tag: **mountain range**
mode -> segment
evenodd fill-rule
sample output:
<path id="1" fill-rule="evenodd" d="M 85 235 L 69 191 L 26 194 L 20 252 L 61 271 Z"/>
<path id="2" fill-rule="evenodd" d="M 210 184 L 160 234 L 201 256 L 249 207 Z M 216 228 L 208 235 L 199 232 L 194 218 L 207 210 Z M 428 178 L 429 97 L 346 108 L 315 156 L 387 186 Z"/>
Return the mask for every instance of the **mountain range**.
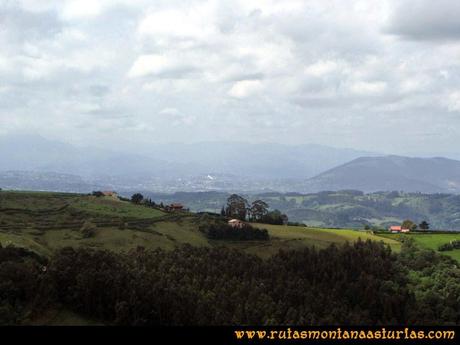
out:
<path id="1" fill-rule="evenodd" d="M 142 147 L 134 153 L 88 147 L 78 147 L 57 141 L 49 140 L 37 135 L 10 135 L 0 137 L 0 187 L 15 189 L 32 189 L 86 192 L 96 188 L 113 189 L 121 191 L 147 191 L 166 192 L 212 190 L 256 192 L 272 191 L 309 193 L 326 190 L 360 190 L 365 192 L 398 190 L 409 192 L 440 193 L 460 193 L 460 161 L 444 158 L 416 158 L 390 155 L 386 156 L 378 153 L 310 144 L 297 146 L 266 143 L 215 142 L 153 144 L 149 147 Z"/>
<path id="2" fill-rule="evenodd" d="M 369 153 L 351 149 L 342 149 L 310 144 L 295 146 L 272 144 L 254 144 L 234 142 L 202 142 L 190 144 L 175 143 L 163 144 L 153 144 L 148 147 L 139 147 L 137 151 L 143 154 L 118 152 L 90 147 L 77 147 L 61 142 L 49 140 L 37 135 L 10 135 L 0 137 L 0 171 L 13 170 L 48 171 L 80 175 L 84 177 L 119 176 L 180 177 L 187 177 L 211 174 L 230 174 L 252 178 L 310 178 L 319 173 Z"/>
<path id="3" fill-rule="evenodd" d="M 385 191 L 398 191 L 432 193 L 460 193 L 460 161 L 437 157 L 433 158 L 415 158 L 390 155 L 378 157 L 361 157 L 329 170 L 309 179 L 301 185 L 302 191 L 315 192 L 326 190 L 358 190 L 366 192 Z"/>

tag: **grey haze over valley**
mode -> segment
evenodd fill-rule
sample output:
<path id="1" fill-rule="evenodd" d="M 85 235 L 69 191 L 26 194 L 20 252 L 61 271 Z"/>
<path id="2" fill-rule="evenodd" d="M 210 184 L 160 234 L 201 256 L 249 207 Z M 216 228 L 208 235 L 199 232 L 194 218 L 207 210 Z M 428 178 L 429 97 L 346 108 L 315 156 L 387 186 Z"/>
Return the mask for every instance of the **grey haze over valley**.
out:
<path id="1" fill-rule="evenodd" d="M 237 142 L 203 142 L 191 144 L 171 144 L 157 145 L 144 155 L 124 153 L 87 147 L 77 147 L 60 142 L 47 140 L 39 136 L 15 135 L 0 137 L 0 186 L 4 188 L 82 192 L 89 192 L 96 189 L 113 189 L 121 192 L 142 191 L 158 192 L 199 191 L 294 192 L 310 193 L 319 191 L 352 189 L 367 192 L 395 190 L 409 192 L 438 193 L 460 193 L 460 161 L 443 158 L 417 158 L 387 155 L 350 149 L 342 149 L 319 145 L 254 144 Z"/>
<path id="2" fill-rule="evenodd" d="M 370 0 L 334 1 L 264 0 L 249 1 L 45 0 L 0 0 L 0 188 L 81 191 L 103 188 L 125 191 L 144 190 L 164 192 L 209 190 L 309 192 L 332 189 L 357 189 L 368 191 L 402 189 L 413 192 L 459 193 L 460 127 L 460 2 L 448 0 Z"/>

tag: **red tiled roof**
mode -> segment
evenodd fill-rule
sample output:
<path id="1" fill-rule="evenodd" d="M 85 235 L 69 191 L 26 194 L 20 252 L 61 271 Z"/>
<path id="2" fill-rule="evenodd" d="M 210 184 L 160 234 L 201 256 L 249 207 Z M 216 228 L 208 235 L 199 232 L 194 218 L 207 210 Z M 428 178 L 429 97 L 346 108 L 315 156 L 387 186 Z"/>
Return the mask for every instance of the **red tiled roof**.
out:
<path id="1" fill-rule="evenodd" d="M 402 229 L 402 227 L 400 226 L 390 226 L 390 231 L 401 231 Z"/>

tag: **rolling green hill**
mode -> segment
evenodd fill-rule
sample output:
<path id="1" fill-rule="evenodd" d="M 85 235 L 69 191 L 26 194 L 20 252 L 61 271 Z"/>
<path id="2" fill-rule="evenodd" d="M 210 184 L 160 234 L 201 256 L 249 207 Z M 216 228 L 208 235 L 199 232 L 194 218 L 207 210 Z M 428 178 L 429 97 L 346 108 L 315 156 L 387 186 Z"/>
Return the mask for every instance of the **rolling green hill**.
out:
<path id="1" fill-rule="evenodd" d="M 454 240 L 460 240 L 460 233 L 456 232 L 457 233 L 442 233 L 436 234 L 430 233 L 426 233 L 394 234 L 387 233 L 383 234 L 379 234 L 379 236 L 394 240 L 399 241 L 403 238 L 409 238 L 414 240 L 416 244 L 423 248 L 438 251 L 439 246 L 450 242 Z M 442 253 L 451 257 L 455 259 L 460 262 L 460 250 L 458 249 L 447 251 L 443 251 Z"/>
<path id="2" fill-rule="evenodd" d="M 182 279 L 182 269 L 189 264 L 193 276 L 202 274 L 207 279 L 209 273 L 201 272 L 204 254 L 209 255 L 208 262 L 211 272 L 221 272 L 221 268 L 216 270 L 214 266 L 218 262 L 225 267 L 238 267 L 250 275 L 251 269 L 246 270 L 247 265 L 265 265 L 269 271 L 274 263 L 283 264 L 283 270 L 296 269 L 296 255 L 311 255 L 320 257 L 324 253 L 333 266 L 363 250 L 358 256 L 360 262 L 365 253 L 381 247 L 365 240 L 384 242 L 395 252 L 401 252 L 398 260 L 408 260 L 406 264 L 413 289 L 418 289 L 421 281 L 430 283 L 439 277 L 424 276 L 431 270 L 417 272 L 409 265 L 425 263 L 436 265 L 449 258 L 429 252 L 423 253 L 420 248 L 436 249 L 439 245 L 460 237 L 460 234 L 410 234 L 398 235 L 361 230 L 320 228 L 297 226 L 273 225 L 253 223 L 253 227 L 268 230 L 269 241 L 249 241 L 209 240 L 200 229 L 200 225 L 208 225 L 219 217 L 208 214 L 196 214 L 187 212 L 167 213 L 156 209 L 109 197 L 99 197 L 77 194 L 0 191 L 0 244 L 4 253 L 16 251 L 20 254 L 21 249 L 8 247 L 18 247 L 30 250 L 38 255 L 25 251 L 22 263 L 5 262 L 3 273 L 12 281 L 17 278 L 8 267 L 20 267 L 25 275 L 34 266 L 41 275 L 42 262 L 48 262 L 47 275 L 52 273 L 57 280 L 65 272 L 69 273 L 68 278 L 58 281 L 69 289 L 76 274 L 65 271 L 75 268 L 80 271 L 79 276 L 97 283 L 83 285 L 86 290 L 99 285 L 110 284 L 103 280 L 98 280 L 89 275 L 99 273 L 81 266 L 82 260 L 66 260 L 66 255 L 90 255 L 84 261 L 91 268 L 95 260 L 111 262 L 117 258 L 134 258 L 139 255 L 153 258 L 151 263 L 156 263 L 161 258 L 178 268 L 170 269 L 159 264 L 165 270 L 158 272 L 158 276 L 150 277 L 149 289 L 160 279 L 164 279 L 163 284 L 170 284 L 171 274 L 176 274 Z M 21 314 L 21 323 L 31 325 L 94 325 L 109 324 L 114 321 L 82 309 L 76 309 L 63 297 L 58 297 L 56 301 L 39 309 Z M 414 238 L 416 251 L 404 250 L 401 238 Z M 296 282 L 290 287 L 285 276 L 280 284 L 290 291 L 300 291 Z M 460 249 L 442 253 L 460 261 Z M 352 271 L 360 265 L 357 261 L 343 264 Z M 121 267 L 125 269 L 131 265 L 122 265 L 111 273 L 100 273 L 108 279 Z M 416 292 L 417 298 L 423 301 L 425 288 L 420 286 L 420 292 Z M 141 269 L 136 273 L 142 283 L 145 278 L 145 271 Z M 230 260 L 224 264 L 220 261 L 212 261 L 219 255 Z M 319 276 L 322 269 L 315 265 L 310 271 Z M 344 249 L 343 259 L 330 257 Z M 410 258 L 415 252 L 423 257 L 416 262 Z M 83 248 L 79 252 L 68 249 L 61 251 L 63 247 Z M 301 249 L 315 247 L 322 251 L 301 251 Z M 62 264 L 61 268 L 52 268 L 56 260 Z M 106 251 L 85 251 L 84 248 L 103 249 Z M 28 266 L 28 260 L 39 260 L 34 265 Z M 174 262 L 182 257 L 177 253 L 184 253 L 183 262 Z M 355 242 L 354 246 L 341 246 L 348 242 Z M 141 246 L 148 250 L 130 251 Z M 451 264 L 445 267 L 454 269 L 456 265 Z M 245 258 L 240 264 L 236 261 L 241 257 Z M 111 266 L 100 264 L 98 269 Z M 64 291 L 62 287 L 51 291 Z M 332 248 L 330 244 L 335 244 L 339 248 Z M 432 263 L 434 257 L 439 263 Z M 342 284 L 348 284 L 347 277 Z M 229 251 L 225 247 L 238 250 Z M 168 255 L 173 255 L 168 259 L 163 259 Z M 451 273 L 443 273 L 447 278 Z M 327 273 L 327 282 L 331 273 Z M 85 302 L 84 306 L 92 306 Z M 149 251 L 158 248 L 162 250 Z M 16 279 L 23 279 L 21 275 Z"/>
<path id="3" fill-rule="evenodd" d="M 64 193 L 1 191 L 0 196 L 0 242 L 3 246 L 12 245 L 29 249 L 41 255 L 50 256 L 57 250 L 67 246 L 106 249 L 117 252 L 128 251 L 136 247 L 172 249 L 181 244 L 190 244 L 194 246 L 218 246 L 223 245 L 234 248 L 266 258 L 276 253 L 281 249 L 298 249 L 310 246 L 324 248 L 331 244 L 342 244 L 347 241 L 368 240 L 383 241 L 398 253 L 400 249 L 400 235 L 384 234 L 374 234 L 370 231 L 360 231 L 349 229 L 332 229 L 316 227 L 304 227 L 256 224 L 256 227 L 268 229 L 270 241 L 223 241 L 209 240 L 198 230 L 199 226 L 208 221 L 206 216 L 189 213 L 166 213 L 159 210 L 109 197 L 96 197 L 87 195 Z M 406 234 L 424 248 L 436 250 L 439 246 L 453 239 L 460 239 L 460 234 Z M 292 202 L 308 202 L 308 196 L 297 196 L 288 199 Z M 442 252 L 460 261 L 460 250 Z M 406 202 L 416 203 L 415 198 L 407 199 L 400 197 L 399 202 L 403 208 Z M 90 231 L 91 235 L 85 235 L 85 229 Z"/>
<path id="4" fill-rule="evenodd" d="M 288 215 L 290 221 L 301 222 L 313 227 L 330 228 L 348 228 L 363 229 L 365 225 L 386 228 L 391 225 L 397 225 L 406 219 L 410 219 L 418 224 L 424 220 L 431 224 L 431 229 L 460 230 L 460 196 L 452 194 L 432 194 L 393 192 L 385 192 L 365 193 L 354 190 L 345 190 L 341 191 L 327 191 L 308 194 L 271 192 L 267 193 L 242 195 L 250 201 L 261 199 L 268 203 L 272 209 L 278 209 Z M 145 193 L 156 201 L 170 202 L 174 200 L 185 204 L 193 211 L 206 211 L 219 212 L 230 194 L 222 192 L 205 192 L 185 193 L 169 194 Z"/>
<path id="5" fill-rule="evenodd" d="M 108 197 L 101 197 L 73 194 L 29 192 L 4 192 L 0 193 L 0 240 L 3 245 L 11 244 L 22 247 L 28 248 L 40 254 L 48 256 L 58 249 L 66 246 L 99 248 L 117 251 L 125 251 L 138 246 L 172 248 L 178 243 L 190 243 L 196 245 L 206 245 L 206 241 L 191 224 L 191 217 L 186 214 L 181 215 L 167 214 L 158 210 Z M 84 229 L 90 229 L 92 234 L 88 236 L 84 234 Z"/>
<path id="6" fill-rule="evenodd" d="M 222 244 L 264 257 L 277 253 L 279 249 L 296 249 L 308 246 L 323 248 L 333 243 L 340 244 L 349 241 L 364 240 L 368 239 L 387 242 L 394 250 L 399 251 L 399 242 L 391 239 L 382 238 L 363 231 L 312 228 L 289 226 L 279 226 L 260 224 L 254 224 L 260 228 L 267 228 L 271 241 L 224 241 L 208 240 L 199 230 L 199 225 L 208 222 L 206 216 L 189 213 L 175 213 L 169 214 L 155 209 L 108 197 L 97 197 L 77 194 L 34 192 L 13 192 L 1 191 L 0 196 L 0 241 L 3 246 L 10 244 L 30 249 L 39 254 L 49 256 L 55 251 L 66 246 L 107 249 L 118 252 L 129 250 L 136 247 L 172 249 L 178 245 L 187 243 L 196 246 L 218 246 Z M 90 235 L 84 235 L 89 230 Z"/>
<path id="7" fill-rule="evenodd" d="M 128 251 L 136 247 L 172 249 L 181 244 L 190 244 L 194 246 L 218 246 L 223 245 L 234 248 L 266 258 L 276 253 L 281 249 L 297 249 L 314 246 L 318 248 L 324 248 L 333 243 L 338 244 L 367 239 L 386 242 L 397 253 L 400 249 L 400 236 L 388 234 L 381 235 L 368 231 L 360 231 L 349 229 L 336 229 L 259 224 L 253 226 L 267 229 L 270 236 L 270 241 L 225 241 L 209 240 L 198 230 L 199 226 L 208 221 L 207 216 L 190 213 L 166 213 L 159 210 L 109 197 L 97 197 L 79 194 L 36 192 L 21 192 L 1 191 L 0 196 L 0 243 L 4 246 L 11 245 L 27 248 L 41 255 L 50 256 L 57 250 L 67 246 L 106 249 L 117 252 Z M 436 250 L 440 244 L 446 243 L 453 239 L 459 239 L 460 234 L 409 234 L 420 246 Z M 460 254 L 458 250 L 443 253 L 460 260 Z M 302 196 L 297 202 L 307 200 Z M 89 230 L 90 235 L 84 235 Z"/>

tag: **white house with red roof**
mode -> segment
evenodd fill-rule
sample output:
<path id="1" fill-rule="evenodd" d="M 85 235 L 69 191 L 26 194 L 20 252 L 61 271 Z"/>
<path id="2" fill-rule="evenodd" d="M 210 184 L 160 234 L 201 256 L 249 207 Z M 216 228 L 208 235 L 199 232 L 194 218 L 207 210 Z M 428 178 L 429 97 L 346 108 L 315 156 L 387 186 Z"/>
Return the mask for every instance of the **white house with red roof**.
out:
<path id="1" fill-rule="evenodd" d="M 410 232 L 410 229 L 404 228 L 401 227 L 403 226 L 390 226 L 388 230 L 393 233 L 405 233 Z"/>

